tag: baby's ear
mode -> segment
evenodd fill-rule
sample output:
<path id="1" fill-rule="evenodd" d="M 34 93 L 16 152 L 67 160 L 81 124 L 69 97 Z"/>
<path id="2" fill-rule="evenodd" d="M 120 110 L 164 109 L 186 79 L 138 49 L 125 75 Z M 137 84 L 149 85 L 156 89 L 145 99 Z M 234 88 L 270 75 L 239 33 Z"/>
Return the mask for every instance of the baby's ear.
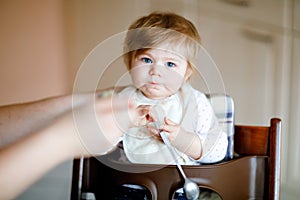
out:
<path id="1" fill-rule="evenodd" d="M 184 76 L 185 80 L 186 82 L 190 77 L 192 75 L 192 71 L 191 67 L 187 67 L 186 73 L 185 74 L 185 78 Z"/>

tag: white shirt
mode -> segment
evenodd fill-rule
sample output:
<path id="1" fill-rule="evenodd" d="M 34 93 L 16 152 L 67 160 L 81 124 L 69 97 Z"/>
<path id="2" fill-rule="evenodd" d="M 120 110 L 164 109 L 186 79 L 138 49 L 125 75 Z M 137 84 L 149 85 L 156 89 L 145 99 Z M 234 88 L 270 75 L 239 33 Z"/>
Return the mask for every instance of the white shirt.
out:
<path id="1" fill-rule="evenodd" d="M 202 144 L 202 155 L 200 159 L 196 160 L 192 159 L 184 153 L 174 148 L 180 164 L 185 164 L 187 165 L 205 163 L 212 163 L 220 161 L 225 157 L 228 143 L 227 136 L 220 128 L 216 117 L 210 103 L 204 94 L 194 89 L 188 84 L 184 84 L 184 86 L 175 94 L 163 100 L 155 100 L 145 97 L 139 90 L 132 86 L 127 87 L 118 94 L 121 95 L 129 95 L 135 106 L 144 105 L 157 105 L 161 107 L 166 117 L 178 124 L 187 131 L 195 133 L 195 137 L 200 137 Z M 129 161 L 133 163 L 154 164 L 175 164 L 165 144 L 151 137 L 146 127 L 135 127 L 128 130 L 128 131 L 123 138 L 123 143 L 125 154 Z"/>

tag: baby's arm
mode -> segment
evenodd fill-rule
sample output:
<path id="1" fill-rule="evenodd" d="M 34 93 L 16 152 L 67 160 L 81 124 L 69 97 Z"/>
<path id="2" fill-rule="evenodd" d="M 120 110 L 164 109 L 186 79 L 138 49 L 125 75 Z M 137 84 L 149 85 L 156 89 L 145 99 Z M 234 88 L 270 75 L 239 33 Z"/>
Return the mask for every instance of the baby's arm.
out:
<path id="1" fill-rule="evenodd" d="M 179 125 L 166 118 L 165 119 L 165 124 L 163 128 L 164 132 L 165 131 L 174 147 L 188 156 L 196 160 L 200 158 L 202 154 L 202 146 L 200 138 L 194 133 L 186 131 Z"/>
<path id="2" fill-rule="evenodd" d="M 212 126 L 209 131 L 208 131 L 203 143 L 203 153 L 201 159 L 199 159 L 199 162 L 204 163 L 215 163 L 220 161 L 223 160 L 226 154 L 227 150 L 228 143 L 227 134 L 221 130 L 220 126 L 216 118 L 215 118 Z"/>
<path id="3" fill-rule="evenodd" d="M 202 142 L 202 155 L 198 162 L 205 163 L 213 163 L 221 161 L 225 157 L 227 149 L 228 142 L 226 133 L 222 131 L 222 130 L 218 122 L 218 120 L 210 103 L 206 96 L 202 94 L 202 95 L 198 93 L 198 113 L 199 111 L 197 122 L 196 132 L 199 136 Z"/>

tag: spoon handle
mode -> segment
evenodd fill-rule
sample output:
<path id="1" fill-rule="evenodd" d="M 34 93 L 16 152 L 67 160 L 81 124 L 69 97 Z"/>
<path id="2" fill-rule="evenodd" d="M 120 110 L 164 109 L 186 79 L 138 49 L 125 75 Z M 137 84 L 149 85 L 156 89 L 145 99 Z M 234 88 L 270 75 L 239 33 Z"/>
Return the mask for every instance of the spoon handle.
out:
<path id="1" fill-rule="evenodd" d="M 172 145 L 171 144 L 169 140 L 164 131 L 160 131 L 160 135 L 163 141 L 166 145 L 170 152 L 173 158 L 174 159 L 178 169 L 179 169 L 180 172 L 184 179 L 186 180 L 187 178 L 183 170 L 176 157 L 175 152 Z"/>

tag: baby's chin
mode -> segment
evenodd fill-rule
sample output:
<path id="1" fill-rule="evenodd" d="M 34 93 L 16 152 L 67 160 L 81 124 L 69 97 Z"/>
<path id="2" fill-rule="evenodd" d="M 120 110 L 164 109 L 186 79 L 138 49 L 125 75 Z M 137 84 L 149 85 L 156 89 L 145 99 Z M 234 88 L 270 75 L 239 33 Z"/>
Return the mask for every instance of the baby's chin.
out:
<path id="1" fill-rule="evenodd" d="M 170 91 L 166 90 L 163 91 L 159 89 L 148 88 L 146 89 L 141 90 L 144 96 L 150 99 L 157 100 L 164 99 L 169 97 L 173 95 L 175 92 Z"/>

